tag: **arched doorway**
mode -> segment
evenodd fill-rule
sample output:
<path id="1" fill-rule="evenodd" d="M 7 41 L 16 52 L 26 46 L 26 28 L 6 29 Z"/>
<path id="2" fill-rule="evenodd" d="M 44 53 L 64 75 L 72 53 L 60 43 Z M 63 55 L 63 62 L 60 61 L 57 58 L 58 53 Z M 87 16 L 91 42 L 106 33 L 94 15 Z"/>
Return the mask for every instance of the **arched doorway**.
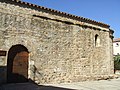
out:
<path id="1" fill-rule="evenodd" d="M 7 82 L 10 83 L 16 83 L 27 82 L 28 80 L 28 58 L 29 54 L 28 50 L 25 46 L 18 44 L 19 45 L 15 45 L 11 47 L 8 53 L 7 64 Z"/>

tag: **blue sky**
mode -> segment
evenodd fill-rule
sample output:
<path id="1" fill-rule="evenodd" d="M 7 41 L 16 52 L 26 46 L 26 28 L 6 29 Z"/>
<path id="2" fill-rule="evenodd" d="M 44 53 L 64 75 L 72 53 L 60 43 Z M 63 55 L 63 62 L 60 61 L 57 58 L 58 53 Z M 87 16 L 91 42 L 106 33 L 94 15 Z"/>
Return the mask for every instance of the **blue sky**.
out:
<path id="1" fill-rule="evenodd" d="M 35 4 L 49 8 L 65 12 L 70 14 L 74 14 L 75 15 L 80 16 L 94 20 L 108 24 L 112 27 L 110 28 L 113 29 L 115 31 L 114 36 L 115 38 L 119 38 L 120 36 L 120 32 L 119 34 L 120 30 L 120 0 L 21 0 L 23 1 Z"/>

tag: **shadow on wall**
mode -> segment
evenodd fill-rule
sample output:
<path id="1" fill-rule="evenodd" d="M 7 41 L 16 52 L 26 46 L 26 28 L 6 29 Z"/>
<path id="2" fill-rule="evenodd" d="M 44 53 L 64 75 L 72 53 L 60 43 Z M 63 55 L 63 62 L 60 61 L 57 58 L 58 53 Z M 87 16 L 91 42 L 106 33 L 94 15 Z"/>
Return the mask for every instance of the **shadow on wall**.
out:
<path id="1" fill-rule="evenodd" d="M 1 84 L 5 84 L 7 80 L 7 73 L 6 72 L 7 72 L 7 66 L 0 66 L 0 86 Z M 28 79 L 26 78 L 24 76 L 17 73 L 13 73 L 12 76 L 16 77 L 15 80 L 14 79 L 13 77 L 11 83 L 13 82 L 14 83 L 28 82 Z M 17 80 L 16 79 L 17 78 Z M 15 82 L 14 82 L 15 81 Z"/>
<path id="2" fill-rule="evenodd" d="M 28 79 L 22 75 L 21 75 L 17 73 L 13 73 L 13 76 L 16 77 L 11 79 L 13 79 L 13 83 L 19 83 L 28 82 Z M 17 77 L 17 81 L 16 79 Z M 11 82 L 12 84 L 12 81 Z"/>
<path id="3" fill-rule="evenodd" d="M 51 86 L 39 85 L 37 84 L 33 81 L 29 79 L 29 82 L 25 83 L 16 83 L 4 84 L 0 86 L 0 90 L 17 90 L 15 89 L 20 90 L 74 90 L 76 89 L 63 88 L 61 87 Z M 21 79 L 26 77 L 22 76 L 21 75 Z"/>
<path id="4" fill-rule="evenodd" d="M 0 84 L 7 82 L 6 81 L 6 76 L 7 66 L 0 66 Z"/>
<path id="5" fill-rule="evenodd" d="M 17 77 L 18 81 L 19 81 L 23 80 L 21 81 L 26 80 L 30 82 L 26 82 L 22 83 L 21 82 L 17 83 L 19 82 L 13 83 L 15 82 L 11 83 L 8 83 L 0 85 L 0 90 L 17 90 L 15 89 L 20 90 L 73 90 L 73 89 L 58 87 L 54 86 L 50 86 L 40 85 L 36 84 L 33 80 L 29 79 L 28 79 L 22 75 L 16 74 L 14 72 L 15 77 Z M 0 71 L 1 69 L 2 71 L 6 70 L 7 67 L 0 67 Z M 0 73 L 0 75 L 1 77 L 4 76 L 4 75 Z M 3 78 L 0 78 L 1 79 Z"/>

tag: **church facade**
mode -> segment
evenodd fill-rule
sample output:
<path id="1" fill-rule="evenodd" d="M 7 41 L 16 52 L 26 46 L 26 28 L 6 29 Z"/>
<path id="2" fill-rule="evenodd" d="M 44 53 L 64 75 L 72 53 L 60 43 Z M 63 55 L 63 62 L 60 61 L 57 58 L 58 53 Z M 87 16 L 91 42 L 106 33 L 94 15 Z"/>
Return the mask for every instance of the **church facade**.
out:
<path id="1" fill-rule="evenodd" d="M 111 30 L 109 25 L 99 22 L 85 18 L 69 14 L 55 10 L 24 2 L 16 0 L 0 0 L 0 83 L 4 83 L 9 82 L 7 83 L 26 82 L 31 80 L 39 84 L 60 83 L 67 83 L 83 81 L 88 80 L 96 80 L 109 78 L 113 77 L 114 71 L 114 66 L 112 53 L 113 53 L 112 49 L 113 31 Z"/>

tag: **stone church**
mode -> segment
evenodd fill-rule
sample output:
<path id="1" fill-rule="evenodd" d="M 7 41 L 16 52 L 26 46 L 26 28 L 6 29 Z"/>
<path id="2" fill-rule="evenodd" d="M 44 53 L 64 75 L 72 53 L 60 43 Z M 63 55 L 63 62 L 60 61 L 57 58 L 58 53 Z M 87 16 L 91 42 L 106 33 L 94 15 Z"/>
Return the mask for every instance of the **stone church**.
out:
<path id="1" fill-rule="evenodd" d="M 114 76 L 114 66 L 112 53 L 112 49 L 113 31 L 111 30 L 109 25 L 99 22 L 82 17 L 77 16 L 69 14 L 48 8 L 43 7 L 29 3 L 16 0 L 0 0 L 0 83 L 18 83 L 22 82 L 33 81 L 39 84 L 62 83 L 69 83 L 82 81 L 89 80 L 93 80 L 106 79 Z"/>

